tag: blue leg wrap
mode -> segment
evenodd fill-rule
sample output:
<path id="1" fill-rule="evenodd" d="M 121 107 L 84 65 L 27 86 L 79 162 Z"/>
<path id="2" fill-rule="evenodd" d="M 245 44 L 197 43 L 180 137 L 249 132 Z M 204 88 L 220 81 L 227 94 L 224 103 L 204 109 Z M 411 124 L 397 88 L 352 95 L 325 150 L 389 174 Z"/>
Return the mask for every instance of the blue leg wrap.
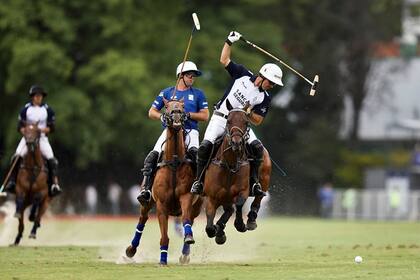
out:
<path id="1" fill-rule="evenodd" d="M 160 263 L 163 264 L 167 264 L 168 247 L 169 246 L 161 246 L 160 249 L 161 253 L 160 254 Z"/>
<path id="2" fill-rule="evenodd" d="M 189 255 L 190 253 L 190 244 L 188 244 L 184 243 L 182 250 L 182 254 L 185 255 Z"/>
<path id="3" fill-rule="evenodd" d="M 191 223 L 189 220 L 187 220 L 183 223 L 184 231 L 184 236 L 193 235 Z"/>
<path id="4" fill-rule="evenodd" d="M 146 225 L 139 223 L 136 228 L 136 231 L 133 239 L 131 243 L 132 246 L 136 248 L 137 247 L 139 246 L 140 241 L 144 227 Z"/>

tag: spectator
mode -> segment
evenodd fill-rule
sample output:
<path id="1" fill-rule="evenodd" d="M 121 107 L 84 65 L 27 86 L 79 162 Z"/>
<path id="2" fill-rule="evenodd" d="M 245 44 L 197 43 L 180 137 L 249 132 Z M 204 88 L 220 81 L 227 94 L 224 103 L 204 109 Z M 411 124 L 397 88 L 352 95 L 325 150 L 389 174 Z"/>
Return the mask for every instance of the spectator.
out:
<path id="1" fill-rule="evenodd" d="M 87 213 L 90 215 L 96 215 L 97 211 L 97 207 L 98 195 L 96 188 L 94 185 L 88 185 L 85 192 L 85 196 L 87 208 Z"/>
<path id="2" fill-rule="evenodd" d="M 343 194 L 342 203 L 343 208 L 346 209 L 346 216 L 348 220 L 351 220 L 355 219 L 356 213 L 355 214 L 356 206 L 356 190 L 352 188 L 348 188 Z"/>
<path id="3" fill-rule="evenodd" d="M 111 182 L 108 187 L 108 199 L 111 204 L 111 211 L 112 215 L 120 215 L 120 200 L 122 192 L 122 188 L 121 187 L 118 183 L 114 182 L 111 181 Z"/>
<path id="4" fill-rule="evenodd" d="M 133 184 L 128 191 L 128 196 L 132 207 L 130 207 L 130 212 L 135 213 L 133 214 L 138 214 L 140 204 L 139 203 L 137 199 L 138 194 L 140 187 L 138 184 Z"/>
<path id="5" fill-rule="evenodd" d="M 321 217 L 326 218 L 331 218 L 332 212 L 333 200 L 334 196 L 333 191 L 333 187 L 331 182 L 326 182 L 318 191 L 318 197 L 320 201 L 321 211 Z"/>

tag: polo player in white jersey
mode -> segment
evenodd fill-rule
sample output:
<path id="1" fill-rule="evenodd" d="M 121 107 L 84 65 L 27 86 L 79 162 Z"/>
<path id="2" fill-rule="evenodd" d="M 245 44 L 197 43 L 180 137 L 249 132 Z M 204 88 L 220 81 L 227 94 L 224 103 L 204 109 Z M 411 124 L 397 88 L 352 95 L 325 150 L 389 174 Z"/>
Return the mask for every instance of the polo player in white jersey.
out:
<path id="1" fill-rule="evenodd" d="M 267 91 L 271 89 L 276 85 L 283 86 L 282 79 L 282 70 L 276 64 L 270 63 L 263 65 L 260 70 L 258 75 L 255 75 L 243 66 L 235 63 L 230 59 L 231 53 L 231 45 L 240 39 L 241 34 L 235 31 L 229 33 L 222 50 L 220 60 L 232 78 L 231 82 L 227 88 L 223 97 L 217 104 L 214 112 L 208 125 L 202 142 L 198 151 L 196 180 L 191 188 L 191 192 L 195 194 L 201 194 L 203 190 L 203 174 L 209 160 L 215 140 L 224 133 L 227 120 L 227 116 L 232 109 L 243 109 L 248 102 L 251 106 L 251 110 L 249 114 L 249 119 L 252 124 L 257 125 L 261 124 L 269 109 L 271 97 Z M 259 141 L 251 128 L 247 142 L 250 146 L 253 159 L 250 163 L 251 167 L 251 186 L 250 195 L 264 195 L 259 182 L 259 168 L 262 161 L 264 148 L 260 140 Z"/>
<path id="2" fill-rule="evenodd" d="M 42 156 L 47 160 L 49 172 L 49 192 L 50 196 L 54 196 L 60 194 L 62 191 L 58 183 L 58 162 L 55 157 L 47 136 L 47 135 L 55 130 L 55 114 L 51 107 L 42 101 L 47 94 L 46 92 L 41 86 L 33 85 L 29 91 L 29 97 L 31 98 L 31 102 L 27 103 L 20 111 L 18 125 L 18 131 L 23 135 L 24 133 L 24 127 L 26 123 L 37 123 L 39 131 L 41 132 L 39 143 Z M 18 157 L 17 161 L 12 172 L 8 183 L 5 188 L 6 191 L 13 193 L 15 192 L 16 179 L 21 159 L 25 156 L 28 151 L 25 139 L 23 136 L 21 140 L 19 143 L 14 156 L 12 162 Z"/>

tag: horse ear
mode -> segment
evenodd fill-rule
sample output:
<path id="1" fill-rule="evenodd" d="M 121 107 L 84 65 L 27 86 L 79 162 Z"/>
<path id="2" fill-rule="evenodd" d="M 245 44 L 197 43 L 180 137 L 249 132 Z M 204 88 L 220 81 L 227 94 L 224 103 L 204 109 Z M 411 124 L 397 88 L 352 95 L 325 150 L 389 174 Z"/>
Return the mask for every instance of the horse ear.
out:
<path id="1" fill-rule="evenodd" d="M 184 103 L 184 97 L 182 97 L 179 101 L 179 102 Z"/>
<path id="2" fill-rule="evenodd" d="M 168 103 L 168 100 L 164 97 L 163 96 L 163 100 L 165 107 L 166 107 Z"/>

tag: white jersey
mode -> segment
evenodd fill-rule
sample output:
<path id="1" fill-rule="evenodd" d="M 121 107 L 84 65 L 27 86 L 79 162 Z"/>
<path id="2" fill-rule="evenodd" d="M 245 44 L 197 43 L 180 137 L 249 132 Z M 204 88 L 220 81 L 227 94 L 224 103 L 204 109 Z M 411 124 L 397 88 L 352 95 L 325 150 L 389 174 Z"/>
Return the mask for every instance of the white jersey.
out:
<path id="1" fill-rule="evenodd" d="M 38 128 L 42 129 L 48 126 L 50 128 L 50 132 L 54 130 L 55 122 L 55 114 L 53 110 L 46 104 L 42 104 L 39 106 L 34 105 L 31 103 L 27 103 L 21 111 L 19 115 L 19 121 L 18 128 L 25 126 L 25 123 L 38 123 Z M 39 143 L 42 155 L 47 159 L 51 159 L 54 158 L 54 154 L 50 144 L 47 137 L 45 133 L 41 133 Z M 18 145 L 16 150 L 16 154 L 22 157 L 26 156 L 27 150 L 26 140 L 22 138 Z"/>
<path id="2" fill-rule="evenodd" d="M 244 76 L 235 80 L 228 94 L 224 100 L 220 104 L 218 111 L 228 116 L 229 111 L 234 108 L 237 109 L 243 109 L 248 101 L 252 107 L 251 108 L 258 104 L 262 103 L 264 101 L 265 93 L 264 91 L 261 92 L 258 87 L 255 87 L 254 83 L 249 76 Z"/>
<path id="3" fill-rule="evenodd" d="M 55 119 L 55 114 L 53 110 L 46 104 L 41 104 L 40 106 L 34 105 L 31 103 L 27 103 L 21 111 L 19 115 L 19 127 L 24 126 L 24 123 L 38 123 L 38 128 L 42 129 L 48 126 L 52 130 L 54 129 Z M 43 133 L 41 136 L 45 136 Z"/>
<path id="4" fill-rule="evenodd" d="M 259 87 L 255 86 L 254 82 L 257 76 L 254 75 L 244 67 L 231 61 L 226 67 L 226 69 L 232 77 L 232 82 L 226 90 L 224 95 L 221 100 L 217 103 L 216 108 L 217 110 L 225 115 L 228 115 L 229 111 L 233 109 L 243 109 L 248 101 L 249 102 L 253 112 L 264 117 L 267 113 L 270 105 L 271 99 L 270 95 Z"/>

